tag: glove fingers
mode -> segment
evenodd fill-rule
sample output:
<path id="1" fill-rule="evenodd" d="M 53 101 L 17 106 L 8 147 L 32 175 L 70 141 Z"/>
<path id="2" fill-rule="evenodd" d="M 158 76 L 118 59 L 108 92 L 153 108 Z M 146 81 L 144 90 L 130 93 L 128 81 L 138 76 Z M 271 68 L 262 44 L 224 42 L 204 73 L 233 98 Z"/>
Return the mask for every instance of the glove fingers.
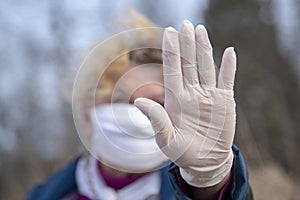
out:
<path id="1" fill-rule="evenodd" d="M 218 88 L 223 89 L 229 90 L 233 90 L 235 76 L 236 68 L 236 54 L 233 47 L 230 47 L 225 49 L 222 60 L 219 76 L 218 81 Z"/>
<path id="2" fill-rule="evenodd" d="M 163 65 L 164 77 L 165 87 L 174 92 L 175 93 L 177 93 L 181 91 L 183 87 L 183 83 L 181 66 L 180 55 L 180 50 L 178 37 L 178 33 L 174 28 L 170 27 L 169 27 L 165 30 L 163 40 Z"/>
<path id="3" fill-rule="evenodd" d="M 140 109 L 142 113 L 146 115 L 150 120 L 152 127 L 155 132 L 156 133 L 169 134 L 173 132 L 172 130 L 173 128 L 172 123 L 166 111 L 161 105 L 154 101 L 150 99 L 144 98 L 138 98 L 134 101 L 134 105 Z"/>
<path id="4" fill-rule="evenodd" d="M 198 25 L 196 28 L 196 48 L 198 67 L 198 71 L 200 79 L 201 84 L 202 84 L 214 87 L 216 86 L 215 70 L 211 44 L 209 40 L 207 31 L 203 25 Z"/>
<path id="5" fill-rule="evenodd" d="M 181 57 L 182 69 L 185 83 L 193 85 L 195 84 L 199 84 L 199 81 L 197 69 L 196 54 L 195 33 L 194 28 L 191 22 L 187 20 L 185 20 L 182 25 L 180 29 L 179 39 L 180 43 L 180 49 Z"/>

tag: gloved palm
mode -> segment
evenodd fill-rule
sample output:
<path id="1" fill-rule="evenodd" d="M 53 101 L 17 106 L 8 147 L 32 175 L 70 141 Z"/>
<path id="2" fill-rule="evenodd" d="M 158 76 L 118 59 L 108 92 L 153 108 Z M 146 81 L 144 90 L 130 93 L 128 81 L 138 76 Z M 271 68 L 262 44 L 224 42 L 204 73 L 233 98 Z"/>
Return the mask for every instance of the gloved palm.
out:
<path id="1" fill-rule="evenodd" d="M 224 53 L 217 84 L 211 46 L 204 26 L 199 25 L 195 31 L 191 22 L 185 21 L 182 26 L 179 33 L 174 28 L 167 28 L 164 33 L 163 48 L 164 79 L 165 93 L 165 108 L 150 99 L 142 98 L 136 99 L 135 104 L 150 120 L 153 128 L 156 133 L 156 139 L 157 143 L 163 152 L 174 162 L 180 167 L 181 176 L 190 184 L 199 187 L 206 187 L 214 185 L 222 181 L 230 171 L 233 159 L 233 154 L 231 148 L 234 136 L 236 119 L 235 104 L 233 93 L 233 86 L 236 67 L 236 57 L 233 48 L 227 48 Z"/>

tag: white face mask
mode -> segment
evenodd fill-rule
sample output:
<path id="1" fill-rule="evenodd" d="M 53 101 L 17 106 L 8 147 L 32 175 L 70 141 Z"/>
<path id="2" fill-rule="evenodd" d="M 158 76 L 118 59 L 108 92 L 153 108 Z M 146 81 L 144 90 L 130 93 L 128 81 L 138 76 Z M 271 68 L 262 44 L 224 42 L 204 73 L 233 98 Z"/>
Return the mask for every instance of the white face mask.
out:
<path id="1" fill-rule="evenodd" d="M 155 141 L 155 134 L 151 126 L 149 119 L 137 108 L 134 105 L 119 103 L 113 104 L 106 104 L 93 108 L 90 113 L 94 131 L 91 143 L 91 153 L 103 163 L 118 170 L 134 173 L 142 173 L 154 170 L 160 168 L 168 159 L 161 151 Z"/>

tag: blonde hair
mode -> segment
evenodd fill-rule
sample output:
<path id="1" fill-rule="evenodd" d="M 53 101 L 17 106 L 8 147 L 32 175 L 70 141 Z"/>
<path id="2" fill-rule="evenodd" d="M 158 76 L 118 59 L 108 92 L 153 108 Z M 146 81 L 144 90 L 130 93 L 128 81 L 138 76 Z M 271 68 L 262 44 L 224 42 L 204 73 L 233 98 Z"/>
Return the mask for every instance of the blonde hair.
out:
<path id="1" fill-rule="evenodd" d="M 162 59 L 161 50 L 154 47 L 161 47 L 162 39 L 162 32 L 154 28 L 153 29 L 149 29 L 139 32 L 129 32 L 123 36 L 118 36 L 104 41 L 99 45 L 94 48 L 85 61 L 82 70 L 81 75 L 77 77 L 78 85 L 77 83 L 76 91 L 73 95 L 73 102 L 81 105 L 85 107 L 90 107 L 94 103 L 97 105 L 104 103 L 110 103 L 113 90 L 116 83 L 122 76 L 127 71 L 134 65 L 150 63 L 162 63 Z M 119 23 L 124 27 L 128 29 L 133 28 L 141 30 L 142 28 L 151 27 L 156 27 L 152 22 L 145 17 L 134 10 L 130 8 L 129 13 L 129 20 L 119 20 Z M 150 48 L 142 48 L 147 46 Z M 91 97 L 95 97 L 94 101 Z M 100 79 L 99 74 L 102 74 Z M 96 94 L 94 96 L 90 94 Z"/>

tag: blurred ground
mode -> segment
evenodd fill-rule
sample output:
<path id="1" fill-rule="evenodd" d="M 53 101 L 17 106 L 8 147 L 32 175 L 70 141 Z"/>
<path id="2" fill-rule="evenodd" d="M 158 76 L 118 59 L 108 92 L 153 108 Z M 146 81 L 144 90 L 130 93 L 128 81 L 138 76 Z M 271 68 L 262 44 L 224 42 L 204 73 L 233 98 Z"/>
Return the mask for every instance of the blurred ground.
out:
<path id="1" fill-rule="evenodd" d="M 255 199 L 297 199 L 297 189 L 299 188 L 300 168 L 299 154 L 300 150 L 300 95 L 299 91 L 300 79 L 299 35 L 300 27 L 300 1 L 296 0 L 230 0 L 226 1 L 218 0 L 204 1 L 189 0 L 184 2 L 168 0 L 164 1 L 138 1 L 130 0 L 114 3 L 103 1 L 53 1 L 45 0 L 37 2 L 32 0 L 21 1 L 0 2 L 0 64 L 0 199 L 24 199 L 30 188 L 46 179 L 50 175 L 70 162 L 83 151 L 74 127 L 70 105 L 63 96 L 64 81 L 66 76 L 72 77 L 82 58 L 91 46 L 109 33 L 118 32 L 113 23 L 114 13 L 129 5 L 140 11 L 160 26 L 165 27 L 171 25 L 177 28 L 184 19 L 190 19 L 194 24 L 205 23 L 214 47 L 215 61 L 219 66 L 222 51 L 228 46 L 234 46 L 238 57 L 237 80 L 235 90 L 238 114 L 237 130 L 235 142 L 240 148 L 249 168 L 250 182 L 253 189 Z M 167 15 L 163 8 L 168 7 Z"/>
<path id="2" fill-rule="evenodd" d="M 297 183 L 288 176 L 285 171 L 274 163 L 270 164 L 260 167 L 254 170 L 250 168 L 249 172 L 250 176 L 250 182 L 253 192 L 255 199 L 265 199 L 280 200 L 287 199 L 294 200 L 298 199 L 298 193 L 299 183 Z"/>

